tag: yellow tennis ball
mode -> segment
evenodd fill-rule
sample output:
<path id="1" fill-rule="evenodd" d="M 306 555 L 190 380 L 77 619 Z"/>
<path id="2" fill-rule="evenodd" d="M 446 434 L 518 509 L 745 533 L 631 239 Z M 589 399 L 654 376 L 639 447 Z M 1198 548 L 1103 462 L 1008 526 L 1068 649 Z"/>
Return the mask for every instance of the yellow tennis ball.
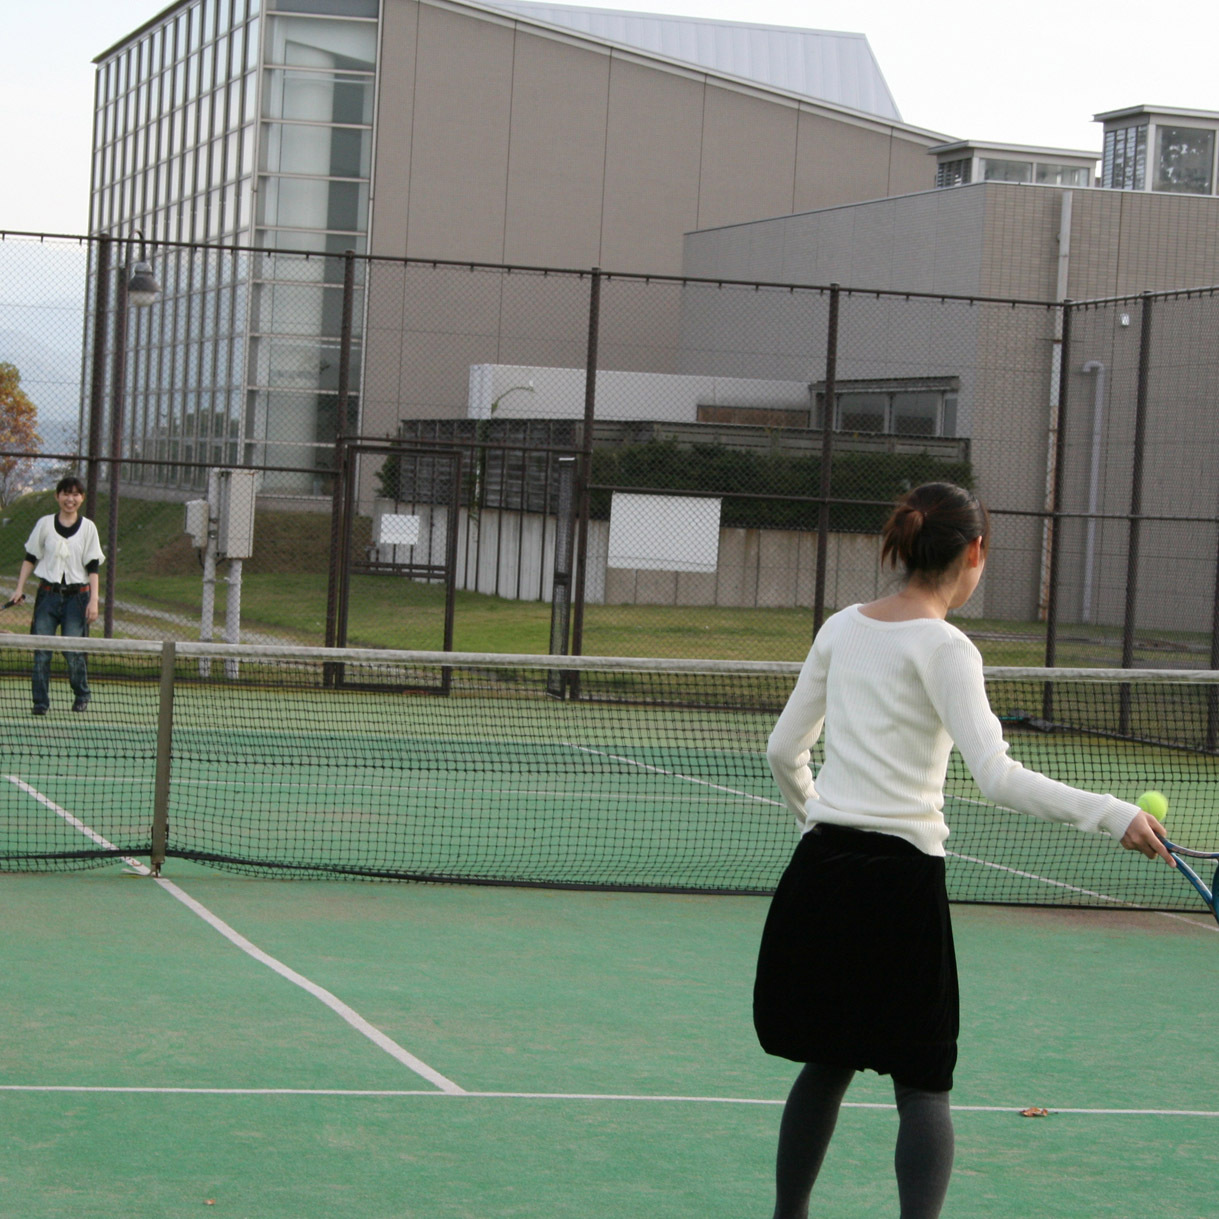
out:
<path id="1" fill-rule="evenodd" d="M 1166 820 L 1168 809 L 1168 802 L 1165 796 L 1157 791 L 1148 791 L 1141 794 L 1136 802 L 1138 807 L 1161 822 Z"/>

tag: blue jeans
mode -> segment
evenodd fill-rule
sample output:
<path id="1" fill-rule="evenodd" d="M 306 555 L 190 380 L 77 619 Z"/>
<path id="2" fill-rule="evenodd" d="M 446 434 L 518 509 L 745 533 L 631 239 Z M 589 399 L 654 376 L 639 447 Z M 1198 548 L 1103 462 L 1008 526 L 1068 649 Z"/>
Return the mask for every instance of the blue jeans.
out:
<path id="1" fill-rule="evenodd" d="M 72 592 L 65 592 L 45 583 L 40 586 L 36 595 L 30 634 L 39 635 L 54 635 L 60 632 L 66 637 L 86 637 L 89 631 L 85 615 L 90 596 L 88 587 Z M 49 684 L 51 657 L 50 651 L 35 651 L 32 681 L 33 704 L 35 708 L 49 708 Z M 90 694 L 85 654 L 64 652 L 69 682 L 77 699 L 88 699 Z"/>

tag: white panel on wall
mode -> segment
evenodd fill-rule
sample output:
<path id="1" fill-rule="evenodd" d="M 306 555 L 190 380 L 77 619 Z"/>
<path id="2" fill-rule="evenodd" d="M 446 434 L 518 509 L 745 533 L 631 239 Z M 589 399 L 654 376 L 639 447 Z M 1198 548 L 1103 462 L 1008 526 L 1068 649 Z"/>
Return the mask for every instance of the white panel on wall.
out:
<path id="1" fill-rule="evenodd" d="M 385 514 L 379 517 L 377 545 L 407 545 L 412 546 L 418 544 L 420 533 L 420 519 L 418 515 L 395 514 Z"/>
<path id="2" fill-rule="evenodd" d="M 717 498 L 648 495 L 614 492 L 612 498 L 607 565 L 612 568 L 710 573 L 717 571 L 721 500 Z"/>

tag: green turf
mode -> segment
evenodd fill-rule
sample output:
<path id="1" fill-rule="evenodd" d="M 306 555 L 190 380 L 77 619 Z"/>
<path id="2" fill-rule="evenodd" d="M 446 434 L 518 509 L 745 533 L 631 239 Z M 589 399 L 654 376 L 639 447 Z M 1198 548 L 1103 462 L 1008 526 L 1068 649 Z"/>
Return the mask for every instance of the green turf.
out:
<path id="1" fill-rule="evenodd" d="M 764 899 L 556 893 L 436 886 L 281 883 L 208 874 L 180 864 L 169 869 L 186 891 L 255 944 L 334 993 L 397 1042 L 469 1091 L 534 1093 L 534 1097 L 0 1092 L 7 1134 L 0 1147 L 4 1212 L 28 1219 L 106 1214 L 455 1219 L 468 1216 L 764 1216 L 780 1106 L 645 1098 L 676 1097 L 779 1102 L 796 1068 L 757 1050 L 748 1019 L 751 976 Z M 964 1017 L 956 1092 L 957 1167 L 944 1216 L 1012 1215 L 1193 1217 L 1210 1214 L 1209 1191 L 1219 1165 L 1218 1114 L 1208 1082 L 1219 1065 L 1212 1034 L 1214 931 L 1165 916 L 956 909 Z M 304 993 L 241 953 L 152 882 L 107 871 L 72 876 L 0 876 L 0 915 L 12 936 L 1 997 L 0 1084 L 53 1086 L 431 1091 L 425 1084 Z M 891 1109 L 846 1108 L 816 1195 L 822 1213 L 856 1219 L 895 1212 Z M 888 1083 L 869 1075 L 855 1081 L 849 1103 L 889 1104 Z M 1104 1109 L 1202 1109 L 1212 1116 L 1102 1115 Z M 1094 1111 L 1025 1120 L 1016 1110 L 1029 1105 Z"/>

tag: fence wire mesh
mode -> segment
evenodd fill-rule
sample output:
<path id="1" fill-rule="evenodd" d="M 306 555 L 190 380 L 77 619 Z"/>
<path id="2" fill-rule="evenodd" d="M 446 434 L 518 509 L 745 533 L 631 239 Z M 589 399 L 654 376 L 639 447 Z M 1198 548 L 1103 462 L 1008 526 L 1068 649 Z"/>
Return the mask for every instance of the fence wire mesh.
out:
<path id="1" fill-rule="evenodd" d="M 320 644 L 335 625 L 335 545 L 348 546 L 345 641 L 357 645 L 436 648 L 445 599 L 455 593 L 454 647 L 472 650 L 791 659 L 806 650 L 819 614 L 885 591 L 877 533 L 895 494 L 924 480 L 946 479 L 975 487 L 995 518 L 985 583 L 961 620 L 992 663 L 1219 667 L 1219 504 L 1215 489 L 1219 364 L 1211 342 L 1219 303 L 1210 291 L 1078 304 L 948 298 L 892 292 L 378 259 L 337 247 L 245 249 L 4 234 L 0 240 L 0 562 L 11 589 L 33 522 L 56 507 L 50 488 L 67 471 L 85 477 L 106 553 L 106 634 Z M 145 260 L 158 284 L 152 304 L 138 304 L 130 277 Z M 340 438 L 359 441 L 340 470 Z M 556 587 L 571 610 L 552 617 Z"/>

